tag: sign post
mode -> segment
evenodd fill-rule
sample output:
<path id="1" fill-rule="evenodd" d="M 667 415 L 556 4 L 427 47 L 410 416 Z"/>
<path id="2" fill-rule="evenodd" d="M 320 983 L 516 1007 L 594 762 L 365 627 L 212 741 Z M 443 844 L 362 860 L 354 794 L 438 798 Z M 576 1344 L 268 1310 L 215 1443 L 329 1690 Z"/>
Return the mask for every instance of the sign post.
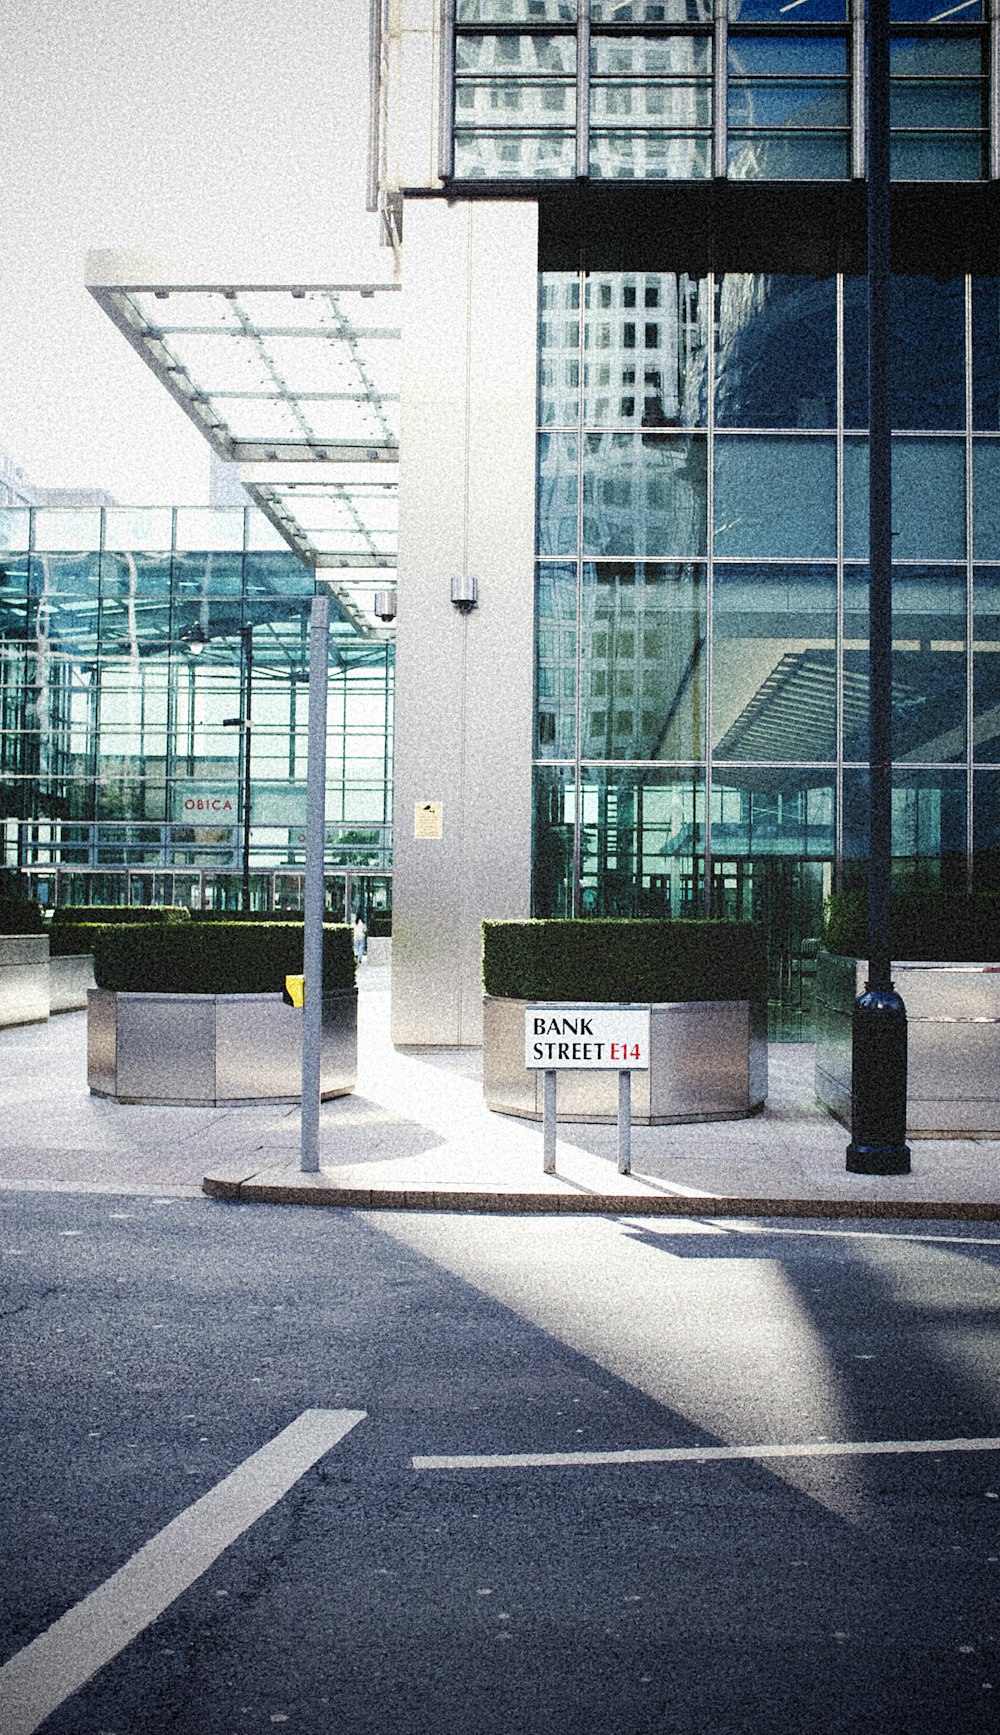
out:
<path id="1" fill-rule="evenodd" d="M 648 1006 L 613 1003 L 577 1004 L 548 1002 L 525 1008 L 525 1068 L 543 1073 L 543 1173 L 555 1173 L 557 1075 L 559 1071 L 618 1071 L 618 1173 L 631 1173 L 631 1072 L 649 1069 L 650 1016 Z"/>

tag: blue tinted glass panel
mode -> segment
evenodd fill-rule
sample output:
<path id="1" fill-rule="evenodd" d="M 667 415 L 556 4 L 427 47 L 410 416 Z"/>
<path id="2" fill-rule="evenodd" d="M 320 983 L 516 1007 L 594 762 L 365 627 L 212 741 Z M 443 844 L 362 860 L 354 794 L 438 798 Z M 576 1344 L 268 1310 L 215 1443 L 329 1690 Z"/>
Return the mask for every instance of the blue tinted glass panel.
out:
<path id="1" fill-rule="evenodd" d="M 688 131 L 666 132 L 637 131 L 607 132 L 596 128 L 591 132 L 590 173 L 594 179 L 665 180 L 703 179 L 711 175 L 711 143 L 707 128 L 702 134 Z"/>
<path id="2" fill-rule="evenodd" d="M 729 123 L 735 130 L 750 129 L 769 131 L 778 128 L 814 129 L 843 128 L 847 123 L 847 85 L 837 81 L 828 88 L 821 84 L 807 84 L 784 80 L 771 82 L 733 83 L 729 95 Z"/>
<path id="3" fill-rule="evenodd" d="M 893 558 L 899 560 L 934 560 L 963 559 L 965 555 L 965 457 L 963 444 L 959 440 L 897 439 L 893 441 Z M 868 486 L 867 443 L 862 440 L 847 440 L 845 448 L 844 551 L 847 558 L 865 558 L 868 552 Z"/>
<path id="4" fill-rule="evenodd" d="M 551 75 L 571 77 L 575 74 L 576 56 L 575 34 L 555 35 L 511 35 L 462 33 L 456 38 L 455 59 L 456 70 L 459 75 L 470 72 L 518 80 L 530 75 L 542 77 Z"/>
<path id="5" fill-rule="evenodd" d="M 457 0 L 455 15 L 457 23 L 506 24 L 523 22 L 544 23 L 574 22 L 577 16 L 575 0 Z"/>
<path id="6" fill-rule="evenodd" d="M 1000 430 L 1000 277 L 973 277 L 972 286 L 972 325 L 973 421 L 976 428 L 987 430 Z"/>
<path id="7" fill-rule="evenodd" d="M 573 915 L 573 875 L 575 820 L 578 804 L 578 792 L 574 772 L 558 768 L 535 767 L 533 781 L 532 916 L 544 918 L 567 918 Z"/>
<path id="8" fill-rule="evenodd" d="M 786 437 L 740 437 L 719 435 L 716 442 L 714 547 L 717 556 L 748 558 L 770 557 L 811 559 L 834 556 L 836 549 L 836 452 L 833 440 Z"/>
<path id="9" fill-rule="evenodd" d="M 941 133 L 920 135 L 893 133 L 890 155 L 892 179 L 900 181 L 970 181 L 982 179 L 985 173 L 986 136 Z"/>
<path id="10" fill-rule="evenodd" d="M 979 37 L 942 36 L 932 37 L 895 37 L 890 46 L 890 65 L 892 78 L 942 78 L 981 75 L 983 68 L 983 51 Z"/>
<path id="11" fill-rule="evenodd" d="M 955 891 L 964 889 L 966 836 L 966 773 L 958 771 L 895 771 L 893 776 L 892 809 L 893 885 L 915 880 Z M 868 849 L 868 772 L 845 772 L 843 787 L 843 843 L 845 884 L 863 886 Z"/>
<path id="12" fill-rule="evenodd" d="M 578 545 L 579 459 L 579 441 L 574 435 L 542 435 L 539 440 L 537 504 L 537 551 L 544 556 L 575 553 Z"/>
<path id="13" fill-rule="evenodd" d="M 552 132 L 535 134 L 505 133 L 474 135 L 456 134 L 454 149 L 454 170 L 456 179 L 565 179 L 575 175 L 575 146 L 573 133 Z"/>
<path id="14" fill-rule="evenodd" d="M 978 128 L 984 124 L 983 106 L 984 90 L 979 80 L 896 82 L 892 87 L 890 111 L 892 129 Z"/>
<path id="15" fill-rule="evenodd" d="M 968 23 L 977 21 L 983 17 L 983 0 L 966 0 L 957 2 L 951 0 L 920 0 L 890 0 L 890 20 L 896 22 Z"/>
<path id="16" fill-rule="evenodd" d="M 733 566 L 717 563 L 714 580 L 713 695 L 713 754 L 718 759 L 748 761 L 824 761 L 836 756 L 836 575 L 834 567 Z"/>
<path id="17" fill-rule="evenodd" d="M 699 913 L 703 846 L 703 797 L 699 774 L 610 769 L 585 772 L 580 793 L 581 914 L 612 917 L 693 916 Z"/>
<path id="18" fill-rule="evenodd" d="M 964 569 L 894 566 L 892 578 L 893 618 L 893 754 L 896 759 L 954 761 L 964 758 L 966 731 L 966 586 Z M 851 761 L 868 757 L 868 593 L 867 568 L 849 568 L 845 574 L 844 657 L 844 756 Z"/>
<path id="19" fill-rule="evenodd" d="M 716 308 L 716 416 L 719 426 L 772 428 L 810 428 L 834 426 L 836 416 L 836 279 L 798 276 L 728 273 L 718 280 Z"/>
<path id="20" fill-rule="evenodd" d="M 802 78 L 812 76 L 842 77 L 846 71 L 846 45 L 843 37 L 784 37 L 759 35 L 730 38 L 729 47 L 729 78 L 752 77 L 779 77 Z"/>
<path id="21" fill-rule="evenodd" d="M 207 596 L 238 596 L 242 588 L 243 556 L 238 553 L 201 553 L 179 554 L 174 556 L 172 581 L 174 595 L 179 598 Z"/>
<path id="22" fill-rule="evenodd" d="M 943 440 L 893 440 L 893 559 L 909 560 L 963 559 L 966 551 L 965 516 L 965 454 L 962 442 Z"/>
<path id="23" fill-rule="evenodd" d="M 1000 442 L 980 440 L 973 444 L 973 554 L 979 559 L 1000 560 Z"/>
<path id="24" fill-rule="evenodd" d="M 706 443 L 703 437 L 651 434 L 591 434 L 584 437 L 584 553 L 590 555 L 623 555 L 636 558 L 680 556 L 698 557 L 705 552 L 707 498 Z"/>
<path id="25" fill-rule="evenodd" d="M 710 24 L 713 16 L 713 0 L 591 0 L 590 12 L 593 22 L 618 24 L 633 23 L 645 23 Z"/>
<path id="26" fill-rule="evenodd" d="M 893 429 L 958 429 L 965 425 L 964 316 L 964 279 L 956 278 L 944 280 L 923 276 L 894 276 L 891 285 L 890 314 L 890 408 Z M 849 277 L 844 285 L 845 426 L 867 427 L 867 284 L 862 277 Z"/>
<path id="27" fill-rule="evenodd" d="M 579 414 L 580 370 L 580 283 L 578 273 L 543 273 L 540 281 L 538 342 L 539 350 L 539 420 L 542 427 L 576 425 Z M 607 306 L 611 307 L 613 295 L 610 279 L 606 290 L 602 287 L 600 294 L 607 296 Z"/>
<path id="28" fill-rule="evenodd" d="M 536 695 L 535 752 L 537 756 L 548 759 L 572 759 L 576 752 L 577 572 L 575 564 L 541 563 L 538 568 L 536 583 Z"/>
<path id="29" fill-rule="evenodd" d="M 169 597 L 171 574 L 171 556 L 167 554 L 110 554 L 106 552 L 101 556 L 101 592 L 105 596 Z"/>
<path id="30" fill-rule="evenodd" d="M 77 554 L 33 554 L 30 565 L 30 587 L 33 595 L 97 596 L 99 590 L 100 556 L 94 552 Z"/>
<path id="31" fill-rule="evenodd" d="M 981 763 L 1000 764 L 1000 569 L 977 568 L 974 575 L 973 668 L 973 702 L 974 720 L 973 757 Z"/>
<path id="32" fill-rule="evenodd" d="M 832 132 L 825 134 L 766 133 L 740 134 L 732 130 L 728 136 L 728 169 L 730 179 L 795 180 L 835 180 L 845 178 L 848 172 L 848 142 L 846 133 L 842 136 Z"/>
<path id="33" fill-rule="evenodd" d="M 591 275 L 586 286 L 585 339 L 585 420 L 587 424 L 658 428 L 705 425 L 706 400 L 709 300 L 706 284 L 683 274 L 655 273 Z M 575 327 L 575 322 L 553 320 L 553 327 Z"/>
<path id="34" fill-rule="evenodd" d="M 311 596 L 314 589 L 314 575 L 291 551 L 277 551 L 247 555 L 245 559 L 245 589 L 248 597 L 265 596 Z"/>
<path id="35" fill-rule="evenodd" d="M 704 755 L 706 583 L 702 564 L 604 562 L 583 568 L 582 631 L 581 755 L 584 759 L 687 760 Z"/>
<path id="36" fill-rule="evenodd" d="M 729 0 L 728 15 L 733 23 L 753 23 L 760 22 L 786 26 L 793 19 L 798 24 L 842 22 L 846 16 L 846 0 L 800 0 L 793 13 L 789 13 L 787 0 Z"/>
<path id="37" fill-rule="evenodd" d="M 973 780 L 973 889 L 997 892 L 1000 887 L 1000 772 L 983 772 L 976 774 Z"/>

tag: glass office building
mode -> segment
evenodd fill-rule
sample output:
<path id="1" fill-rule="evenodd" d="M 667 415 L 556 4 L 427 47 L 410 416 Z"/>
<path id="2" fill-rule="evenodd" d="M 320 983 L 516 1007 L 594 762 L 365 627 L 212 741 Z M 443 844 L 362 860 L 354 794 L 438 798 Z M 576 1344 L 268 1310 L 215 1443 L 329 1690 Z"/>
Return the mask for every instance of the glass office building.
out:
<path id="1" fill-rule="evenodd" d="M 525 542 L 490 599 L 491 553 L 455 537 L 453 561 L 479 573 L 480 599 L 504 610 L 519 658 L 531 607 L 530 776 L 525 820 L 520 716 L 496 756 L 510 811 L 495 807 L 517 866 L 528 882 L 509 896 L 480 851 L 487 914 L 758 917 L 770 931 L 775 1034 L 809 1034 L 811 968 L 826 894 L 864 879 L 867 851 L 867 609 L 866 0 L 452 0 L 440 21 L 428 0 L 386 12 L 380 177 L 387 228 L 398 235 L 407 290 L 451 250 L 462 281 L 449 319 L 499 323 L 512 365 L 535 367 L 533 416 L 470 338 L 463 384 L 470 437 L 465 494 L 517 538 L 531 512 L 534 579 L 527 577 Z M 996 599 L 1000 582 L 1000 128 L 997 106 L 1000 18 L 996 4 L 885 0 L 891 45 L 894 847 L 895 874 L 956 888 L 993 882 L 999 860 Z M 401 616 L 427 546 L 406 522 L 404 441 L 400 553 Z M 488 416 L 500 425 L 492 455 L 505 480 L 491 492 L 475 449 Z M 400 796 L 425 772 L 401 745 Z M 422 66 L 428 34 L 439 58 Z"/>
<path id="2" fill-rule="evenodd" d="M 249 878 L 256 908 L 301 908 L 305 847 L 308 633 L 315 574 L 292 553 L 260 512 L 245 508 L 61 509 L 0 509 L 0 812 L 6 864 L 24 870 L 45 903 L 184 903 L 197 907 L 237 907 L 241 901 L 246 816 L 249 820 Z M 330 640 L 327 787 L 327 904 L 332 913 L 391 905 L 391 742 L 393 647 L 384 637 L 369 636 L 333 601 Z M 243 803 L 248 771 L 251 793 L 248 817 Z"/>

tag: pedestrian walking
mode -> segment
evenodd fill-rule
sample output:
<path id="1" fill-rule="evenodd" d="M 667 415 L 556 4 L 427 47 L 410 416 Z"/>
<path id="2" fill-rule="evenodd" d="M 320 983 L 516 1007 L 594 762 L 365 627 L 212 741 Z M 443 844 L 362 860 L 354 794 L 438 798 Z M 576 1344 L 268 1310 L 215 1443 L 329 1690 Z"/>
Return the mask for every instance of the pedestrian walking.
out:
<path id="1" fill-rule="evenodd" d="M 364 959 L 367 929 L 362 914 L 358 912 L 354 926 L 353 935 L 354 952 L 357 965 L 361 964 Z"/>

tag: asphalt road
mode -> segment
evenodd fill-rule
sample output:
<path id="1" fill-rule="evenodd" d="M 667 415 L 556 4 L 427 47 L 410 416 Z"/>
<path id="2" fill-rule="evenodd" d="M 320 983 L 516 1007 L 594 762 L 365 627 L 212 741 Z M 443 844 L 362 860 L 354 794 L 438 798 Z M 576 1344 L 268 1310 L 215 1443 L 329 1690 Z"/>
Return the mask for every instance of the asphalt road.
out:
<path id="1" fill-rule="evenodd" d="M 219 1735 L 268 1729 L 348 1735 L 733 1735 L 745 1731 L 968 1735 L 1000 1729 L 1000 1451 L 918 1449 L 932 1442 L 1000 1438 L 999 1234 L 970 1225 L 808 1225 L 362 1214 L 186 1201 L 9 1192 L 1 1195 L 3 1499 L 0 1521 L 0 1735 L 40 1727 L 59 1735 Z"/>

